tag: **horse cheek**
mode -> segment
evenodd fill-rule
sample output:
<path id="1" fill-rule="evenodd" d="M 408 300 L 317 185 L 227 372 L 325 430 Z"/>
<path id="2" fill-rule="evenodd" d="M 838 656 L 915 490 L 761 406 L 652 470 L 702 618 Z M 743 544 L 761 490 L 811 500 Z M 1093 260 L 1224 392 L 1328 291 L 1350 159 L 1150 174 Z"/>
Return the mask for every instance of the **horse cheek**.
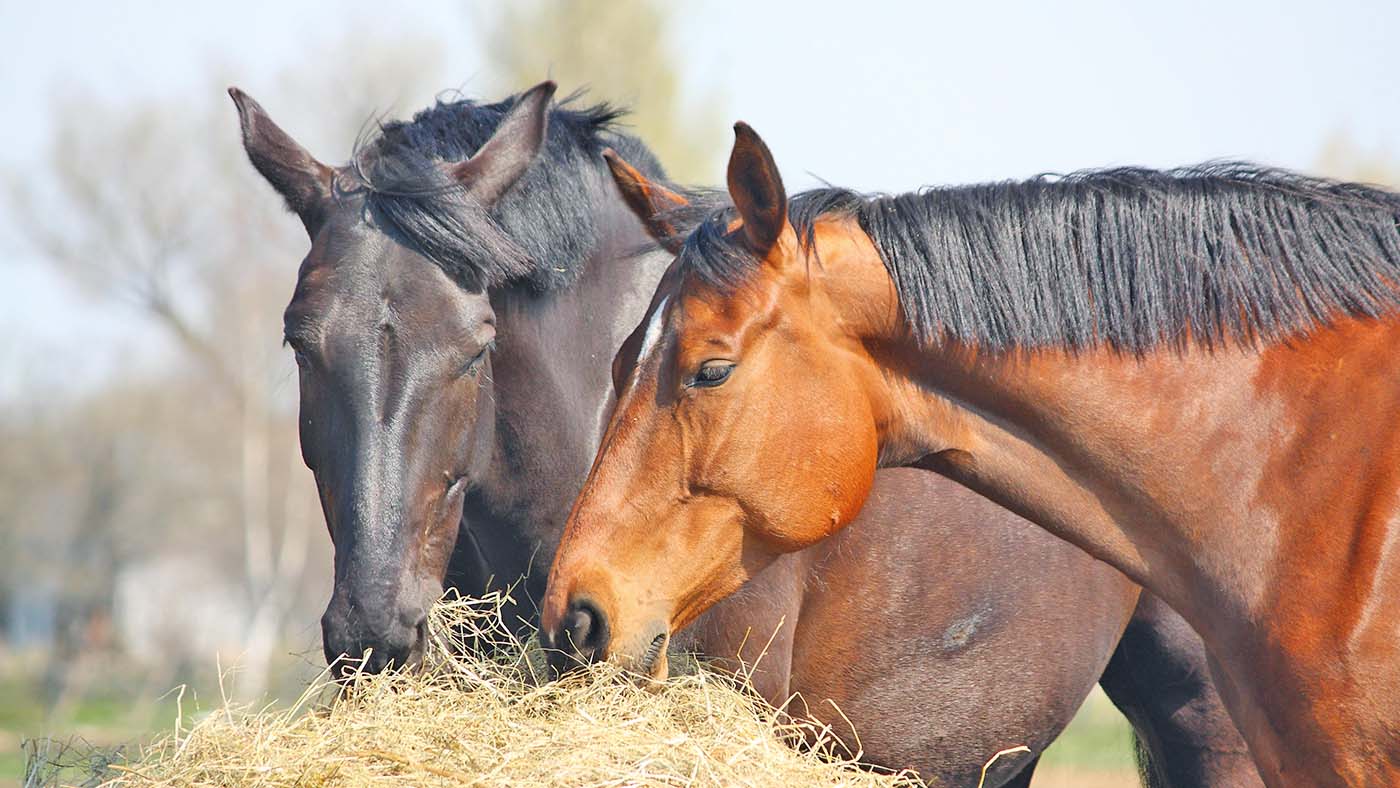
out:
<path id="1" fill-rule="evenodd" d="M 861 510 L 872 489 L 878 462 L 878 442 L 874 429 L 853 432 L 853 438 L 842 445 L 844 471 L 836 476 L 829 493 L 831 497 L 831 511 L 827 536 L 834 534 L 854 520 Z"/>
<path id="2" fill-rule="evenodd" d="M 867 410 L 857 401 L 853 401 L 842 411 L 850 415 L 840 423 L 828 423 L 828 427 L 834 427 L 823 444 L 827 447 L 811 482 L 821 485 L 815 489 L 808 487 L 805 491 L 809 513 L 805 520 L 813 524 L 814 532 L 805 536 L 809 544 L 828 538 L 853 521 L 861 510 L 873 486 L 878 458 L 878 439 L 873 429 L 866 426 L 872 423 Z"/>

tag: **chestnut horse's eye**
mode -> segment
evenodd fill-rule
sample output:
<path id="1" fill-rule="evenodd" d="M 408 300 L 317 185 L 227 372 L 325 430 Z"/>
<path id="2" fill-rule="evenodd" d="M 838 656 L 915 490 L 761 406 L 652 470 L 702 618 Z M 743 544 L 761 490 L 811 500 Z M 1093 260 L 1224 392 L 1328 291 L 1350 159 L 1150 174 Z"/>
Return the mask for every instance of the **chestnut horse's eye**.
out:
<path id="1" fill-rule="evenodd" d="M 726 382 L 736 365 L 732 362 L 713 360 L 704 363 L 694 376 L 691 385 L 695 387 L 714 387 Z"/>

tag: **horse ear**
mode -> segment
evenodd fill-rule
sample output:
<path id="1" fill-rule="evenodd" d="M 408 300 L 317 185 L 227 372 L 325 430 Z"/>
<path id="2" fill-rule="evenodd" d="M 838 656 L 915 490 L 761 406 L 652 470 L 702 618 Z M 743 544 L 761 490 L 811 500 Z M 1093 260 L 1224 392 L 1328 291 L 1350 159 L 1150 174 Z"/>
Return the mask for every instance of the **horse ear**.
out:
<path id="1" fill-rule="evenodd" d="M 522 94 L 500 122 L 496 130 L 472 157 L 449 167 L 449 174 L 467 188 L 468 193 L 483 205 L 491 206 L 523 175 L 543 146 L 546 136 L 549 103 L 556 90 L 554 81 L 544 81 Z"/>
<path id="2" fill-rule="evenodd" d="M 271 120 L 260 104 L 235 86 L 227 90 L 237 108 L 245 150 L 252 164 L 284 199 L 289 209 L 299 216 L 309 235 L 314 237 L 323 221 L 326 208 L 331 198 L 331 186 L 334 170 L 317 160 Z"/>
<path id="3" fill-rule="evenodd" d="M 751 250 L 762 255 L 775 245 L 787 222 L 787 198 L 776 164 L 767 146 L 752 128 L 742 121 L 734 124 L 735 140 L 728 167 L 727 181 L 729 192 L 742 221 L 745 238 Z"/>
<path id="4" fill-rule="evenodd" d="M 685 240 L 666 217 L 667 212 L 690 203 L 685 197 L 649 179 L 627 162 L 611 148 L 606 148 L 602 154 L 627 205 L 642 222 L 651 236 L 664 248 L 673 254 L 678 254 Z"/>

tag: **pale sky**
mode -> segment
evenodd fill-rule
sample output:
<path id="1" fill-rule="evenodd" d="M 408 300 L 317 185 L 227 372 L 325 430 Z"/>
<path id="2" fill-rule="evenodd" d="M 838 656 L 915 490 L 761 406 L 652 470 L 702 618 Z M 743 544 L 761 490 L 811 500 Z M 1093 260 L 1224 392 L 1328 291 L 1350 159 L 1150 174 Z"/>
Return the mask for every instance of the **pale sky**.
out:
<path id="1" fill-rule="evenodd" d="M 700 0 L 679 6 L 673 37 L 688 88 L 697 96 L 718 93 L 730 117 L 711 131 L 727 146 L 732 119 L 746 119 L 769 141 L 792 191 L 815 183 L 814 177 L 865 190 L 905 190 L 931 183 L 957 183 L 1115 164 L 1170 166 L 1217 158 L 1242 158 L 1307 171 L 1329 136 L 1343 132 L 1364 149 L 1400 151 L 1400 2 L 1113 2 L 1109 0 L 1057 3 Z M 473 26 L 491 10 L 488 4 L 434 0 L 409 3 L 247 0 L 221 7 L 197 2 L 42 3 L 0 0 L 0 166 L 23 166 L 43 152 L 49 96 L 68 87 L 88 88 L 110 99 L 188 96 L 207 87 L 210 67 L 219 67 L 254 92 L 305 45 L 335 42 L 347 33 L 437 36 L 445 43 L 444 89 L 481 82 L 481 60 L 472 52 Z M 110 348 L 151 343 L 119 309 L 97 309 L 20 254 L 6 217 L 0 216 L 0 397 L 10 372 L 39 358 L 59 359 L 82 338 L 94 369 Z"/>

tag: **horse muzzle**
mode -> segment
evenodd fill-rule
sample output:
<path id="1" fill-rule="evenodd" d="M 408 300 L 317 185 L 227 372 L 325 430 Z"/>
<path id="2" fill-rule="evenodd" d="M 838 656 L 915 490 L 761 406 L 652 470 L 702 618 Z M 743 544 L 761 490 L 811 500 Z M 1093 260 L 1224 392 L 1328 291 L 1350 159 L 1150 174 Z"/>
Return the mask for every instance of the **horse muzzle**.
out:
<path id="1" fill-rule="evenodd" d="M 375 674 L 391 669 L 413 668 L 421 663 L 426 643 L 426 609 L 385 611 L 376 611 L 333 599 L 322 618 L 323 647 L 327 662 L 338 681 L 360 672 Z"/>
<path id="2" fill-rule="evenodd" d="M 600 606 L 585 596 L 572 599 L 556 627 L 541 632 L 541 640 L 546 650 L 552 673 L 557 677 L 594 662 L 607 660 L 623 668 L 645 682 L 661 681 L 666 678 L 669 668 L 666 650 L 670 640 L 669 630 L 663 621 L 644 628 L 643 636 L 618 639 L 613 638 L 614 629 L 609 617 Z"/>

